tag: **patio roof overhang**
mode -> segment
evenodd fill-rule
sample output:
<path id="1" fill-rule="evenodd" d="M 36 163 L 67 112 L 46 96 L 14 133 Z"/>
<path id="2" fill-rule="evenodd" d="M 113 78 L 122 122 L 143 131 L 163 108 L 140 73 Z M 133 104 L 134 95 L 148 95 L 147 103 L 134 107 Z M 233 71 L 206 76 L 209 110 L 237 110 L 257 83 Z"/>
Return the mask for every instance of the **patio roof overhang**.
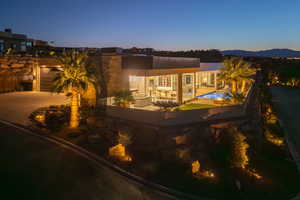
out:
<path id="1" fill-rule="evenodd" d="M 130 75 L 141 76 L 156 76 L 163 75 L 178 74 L 187 73 L 191 73 L 195 72 L 200 71 L 200 68 L 198 67 L 194 67 L 196 68 L 185 68 L 161 69 L 124 69 L 125 72 Z"/>
<path id="2" fill-rule="evenodd" d="M 214 71 L 219 71 L 219 69 L 214 68 L 208 69 L 204 69 L 197 67 L 193 67 L 195 68 L 184 68 L 158 69 L 123 69 L 126 74 L 136 76 L 152 76 L 167 75 L 174 74 L 191 73 L 197 72 Z"/>

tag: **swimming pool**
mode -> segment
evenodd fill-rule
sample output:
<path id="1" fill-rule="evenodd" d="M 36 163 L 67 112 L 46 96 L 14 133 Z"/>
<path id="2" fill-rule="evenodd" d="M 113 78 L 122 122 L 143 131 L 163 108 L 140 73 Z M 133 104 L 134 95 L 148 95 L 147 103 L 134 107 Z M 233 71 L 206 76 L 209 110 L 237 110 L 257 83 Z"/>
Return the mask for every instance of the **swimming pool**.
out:
<path id="1" fill-rule="evenodd" d="M 228 94 L 227 94 L 224 92 L 211 92 L 213 93 L 209 93 L 197 96 L 197 98 L 202 99 L 208 99 L 217 100 L 229 98 Z"/>

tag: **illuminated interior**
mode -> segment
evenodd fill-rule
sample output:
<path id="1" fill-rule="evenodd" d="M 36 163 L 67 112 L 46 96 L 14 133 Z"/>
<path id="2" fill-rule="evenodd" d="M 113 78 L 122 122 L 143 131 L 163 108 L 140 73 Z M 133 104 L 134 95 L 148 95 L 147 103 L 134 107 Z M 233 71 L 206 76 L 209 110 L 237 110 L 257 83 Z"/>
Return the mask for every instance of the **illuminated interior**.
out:
<path id="1" fill-rule="evenodd" d="M 186 73 L 178 74 L 170 74 L 154 76 L 141 76 L 129 75 L 129 87 L 135 97 L 149 97 L 152 102 L 161 101 L 167 101 L 180 102 L 179 98 L 183 98 L 180 100 L 183 102 L 194 98 L 199 95 L 206 94 L 223 88 L 225 83 L 218 81 L 218 71 L 201 71 L 199 72 Z M 182 81 L 178 81 L 178 78 L 181 74 Z"/>

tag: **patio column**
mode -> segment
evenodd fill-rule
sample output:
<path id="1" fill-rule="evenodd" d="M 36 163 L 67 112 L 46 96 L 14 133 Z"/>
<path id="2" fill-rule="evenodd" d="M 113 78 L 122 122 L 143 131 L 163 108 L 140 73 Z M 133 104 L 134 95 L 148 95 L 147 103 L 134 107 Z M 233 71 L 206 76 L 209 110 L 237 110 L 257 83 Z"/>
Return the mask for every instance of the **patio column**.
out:
<path id="1" fill-rule="evenodd" d="M 217 90 L 217 73 L 215 71 L 214 76 L 214 82 L 215 90 Z"/>
<path id="2" fill-rule="evenodd" d="M 178 73 L 177 75 L 178 79 L 178 83 L 177 94 L 177 100 L 179 104 L 182 104 L 182 94 L 183 96 L 182 92 L 183 94 L 182 85 L 182 73 Z"/>
<path id="3" fill-rule="evenodd" d="M 34 78 L 32 84 L 32 90 L 35 91 L 40 91 L 40 67 L 37 62 L 37 60 L 33 65 L 33 74 Z"/>
<path id="4" fill-rule="evenodd" d="M 197 93 L 196 89 L 197 90 L 196 86 L 197 80 L 196 74 L 197 76 L 196 72 L 194 72 L 193 85 L 194 88 L 193 89 L 194 94 L 193 92 L 193 98 L 197 97 L 196 96 L 196 91 Z"/>

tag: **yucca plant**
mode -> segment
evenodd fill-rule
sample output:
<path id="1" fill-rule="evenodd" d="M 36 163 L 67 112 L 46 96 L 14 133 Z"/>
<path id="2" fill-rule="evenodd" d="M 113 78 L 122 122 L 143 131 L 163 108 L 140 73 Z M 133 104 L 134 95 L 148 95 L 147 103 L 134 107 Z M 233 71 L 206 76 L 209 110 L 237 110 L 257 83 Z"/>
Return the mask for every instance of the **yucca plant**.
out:
<path id="1" fill-rule="evenodd" d="M 128 90 L 119 90 L 121 91 L 117 91 L 114 95 L 114 105 L 119 106 L 125 108 L 129 107 L 130 104 L 135 102 L 133 95 L 132 97 L 132 92 Z"/>
<path id="2" fill-rule="evenodd" d="M 70 126 L 72 128 L 77 128 L 79 125 L 79 96 L 83 91 L 87 89 L 89 83 L 93 83 L 94 79 L 92 75 L 88 73 L 87 69 L 88 65 L 87 59 L 88 57 L 85 52 L 68 51 L 57 57 L 60 62 L 62 66 L 62 70 L 58 70 L 57 76 L 54 80 L 54 91 L 56 92 L 69 91 L 71 99 L 70 105 L 71 103 Z"/>

